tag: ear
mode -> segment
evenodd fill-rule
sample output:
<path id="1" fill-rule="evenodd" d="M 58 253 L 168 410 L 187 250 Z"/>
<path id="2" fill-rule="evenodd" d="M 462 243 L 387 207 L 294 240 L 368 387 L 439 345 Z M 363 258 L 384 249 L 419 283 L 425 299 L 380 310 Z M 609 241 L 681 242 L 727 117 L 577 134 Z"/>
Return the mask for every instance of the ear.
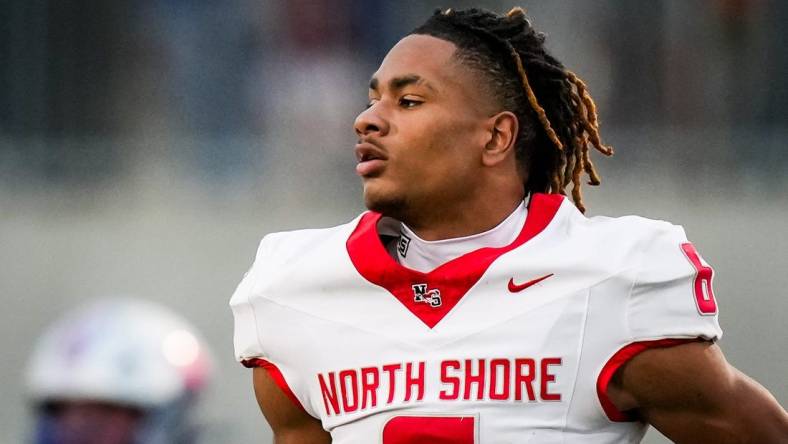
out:
<path id="1" fill-rule="evenodd" d="M 495 166 L 514 155 L 515 144 L 519 128 L 518 120 L 515 114 L 509 111 L 503 111 L 489 118 L 488 122 L 489 140 L 485 146 L 482 157 L 482 161 L 485 166 Z"/>

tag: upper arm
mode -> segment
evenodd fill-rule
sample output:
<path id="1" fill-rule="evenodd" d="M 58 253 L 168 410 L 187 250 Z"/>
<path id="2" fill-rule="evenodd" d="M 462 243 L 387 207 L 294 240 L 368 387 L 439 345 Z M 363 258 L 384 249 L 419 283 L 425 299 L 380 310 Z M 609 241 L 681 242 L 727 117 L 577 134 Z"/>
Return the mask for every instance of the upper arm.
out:
<path id="1" fill-rule="evenodd" d="M 611 400 L 621 410 L 635 410 L 641 418 L 654 426 L 673 441 L 679 443 L 699 443 L 703 442 L 728 443 L 777 443 L 788 442 L 788 415 L 770 393 L 756 382 L 728 364 L 717 345 L 705 340 L 666 348 L 649 349 L 636 356 L 619 369 L 611 382 L 608 393 Z"/>
<path id="2" fill-rule="evenodd" d="M 285 395 L 266 369 L 259 367 L 253 369 L 253 383 L 256 398 L 262 412 L 274 432 L 274 443 L 279 444 L 290 444 L 313 443 L 318 444 L 331 442 L 330 434 L 323 429 L 320 422 L 294 403 L 289 397 Z"/>

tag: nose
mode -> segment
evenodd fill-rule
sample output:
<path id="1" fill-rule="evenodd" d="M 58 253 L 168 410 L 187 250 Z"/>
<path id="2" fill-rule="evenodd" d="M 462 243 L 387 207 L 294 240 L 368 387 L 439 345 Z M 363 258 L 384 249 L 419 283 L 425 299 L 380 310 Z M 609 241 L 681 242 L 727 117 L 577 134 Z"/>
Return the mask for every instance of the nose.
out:
<path id="1" fill-rule="evenodd" d="M 379 137 L 383 137 L 388 133 L 389 125 L 387 121 L 380 113 L 375 104 L 360 113 L 356 118 L 354 124 L 354 131 L 358 137 L 373 135 Z"/>

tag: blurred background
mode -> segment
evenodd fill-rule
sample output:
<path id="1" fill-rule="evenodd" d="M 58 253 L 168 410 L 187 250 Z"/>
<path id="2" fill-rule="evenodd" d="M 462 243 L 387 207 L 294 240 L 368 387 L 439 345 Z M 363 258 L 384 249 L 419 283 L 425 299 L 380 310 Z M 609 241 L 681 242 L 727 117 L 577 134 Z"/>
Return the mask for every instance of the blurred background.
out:
<path id="1" fill-rule="evenodd" d="M 603 140 L 617 148 L 614 158 L 596 160 L 604 185 L 585 194 L 591 215 L 639 214 L 680 224 L 717 272 L 715 282 L 725 336 L 720 345 L 733 364 L 765 385 L 785 407 L 788 402 L 788 336 L 785 332 L 788 279 L 788 38 L 788 3 L 777 0 L 598 1 L 537 1 L 229 0 L 2 0 L 0 27 L 0 341 L 0 443 L 22 443 L 32 427 L 24 385 L 30 349 L 41 331 L 65 310 L 102 296 L 136 296 L 162 303 L 192 322 L 215 351 L 216 375 L 199 413 L 211 431 L 208 443 L 270 442 L 270 434 L 252 396 L 251 373 L 234 362 L 229 297 L 253 258 L 259 238 L 269 231 L 332 225 L 348 221 L 363 209 L 354 167 L 352 120 L 365 105 L 367 81 L 391 45 L 440 7 L 483 6 L 503 13 L 516 4 L 526 7 L 536 27 L 546 33 L 551 51 L 587 82 L 600 110 Z M 666 442 L 658 433 L 649 432 L 646 443 Z"/>

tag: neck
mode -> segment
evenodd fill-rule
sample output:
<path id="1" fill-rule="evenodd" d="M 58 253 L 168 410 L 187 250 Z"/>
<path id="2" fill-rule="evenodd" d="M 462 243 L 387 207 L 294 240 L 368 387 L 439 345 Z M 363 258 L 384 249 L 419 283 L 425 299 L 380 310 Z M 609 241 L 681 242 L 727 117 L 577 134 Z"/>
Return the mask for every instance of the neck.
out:
<path id="1" fill-rule="evenodd" d="M 498 225 L 512 213 L 522 201 L 524 197 L 521 188 L 518 193 L 510 193 L 499 198 L 490 198 L 488 193 L 487 198 L 470 200 L 461 204 L 445 205 L 432 205 L 429 211 L 421 211 L 411 212 L 411 217 L 405 217 L 402 221 L 420 238 L 426 241 L 440 240 L 470 236 L 490 230 Z"/>

